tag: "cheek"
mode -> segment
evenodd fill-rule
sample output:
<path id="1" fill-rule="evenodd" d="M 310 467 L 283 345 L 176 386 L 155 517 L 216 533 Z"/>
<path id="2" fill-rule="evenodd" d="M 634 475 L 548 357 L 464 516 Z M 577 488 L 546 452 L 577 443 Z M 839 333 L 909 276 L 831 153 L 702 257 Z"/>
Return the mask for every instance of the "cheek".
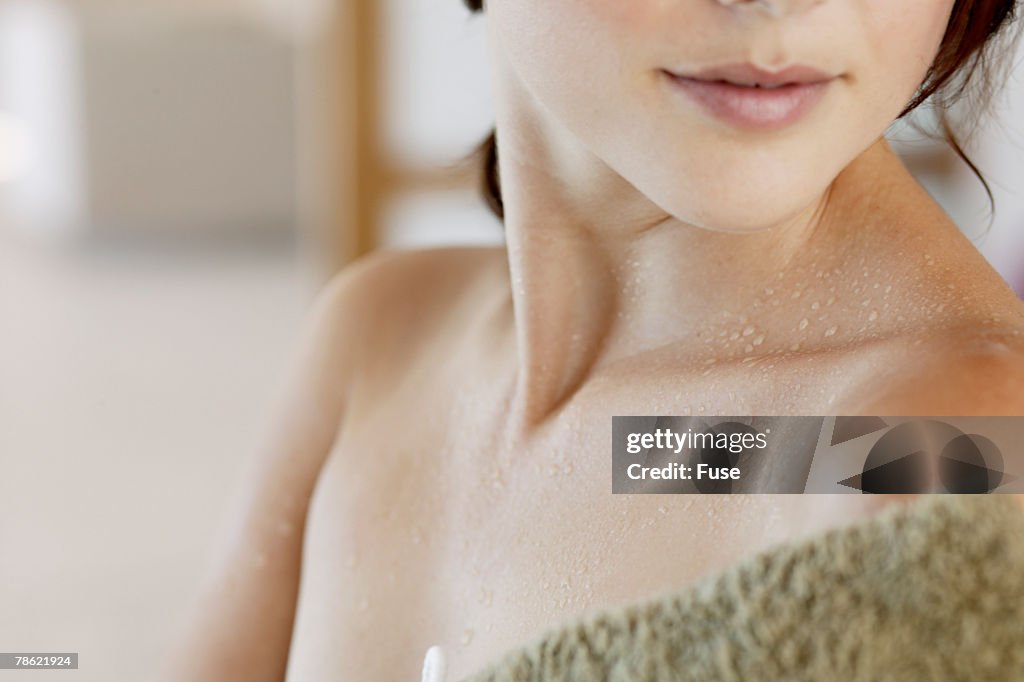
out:
<path id="1" fill-rule="evenodd" d="M 493 34 L 500 43 L 509 67 L 514 71 L 519 84 L 558 119 L 575 132 L 584 134 L 595 127 L 601 119 L 620 106 L 625 95 L 632 92 L 645 41 L 645 28 L 653 22 L 655 2 L 612 0 L 494 0 L 488 10 L 494 30 Z"/>
<path id="2" fill-rule="evenodd" d="M 953 5 L 953 0 L 902 0 L 898 3 L 887 0 L 868 0 L 864 14 L 866 18 L 865 35 L 869 39 L 870 63 L 861 77 L 886 86 L 876 90 L 878 96 L 891 96 L 905 105 L 922 82 L 939 49 Z"/>
<path id="3" fill-rule="evenodd" d="M 639 30 L 655 27 L 665 17 L 668 6 L 673 3 L 654 0 L 635 0 L 627 2 L 622 0 L 579 0 L 577 4 L 585 6 L 597 20 L 609 25 L 622 27 L 627 30 L 632 29 Z"/>
<path id="4" fill-rule="evenodd" d="M 650 35 L 650 27 L 657 24 L 659 0 L 493 0 L 488 10 L 511 64 L 528 86 L 554 79 L 565 81 L 564 86 L 578 90 L 572 83 L 596 84 L 598 77 L 604 81 L 606 90 L 610 84 L 608 79 L 625 60 L 638 53 Z"/>

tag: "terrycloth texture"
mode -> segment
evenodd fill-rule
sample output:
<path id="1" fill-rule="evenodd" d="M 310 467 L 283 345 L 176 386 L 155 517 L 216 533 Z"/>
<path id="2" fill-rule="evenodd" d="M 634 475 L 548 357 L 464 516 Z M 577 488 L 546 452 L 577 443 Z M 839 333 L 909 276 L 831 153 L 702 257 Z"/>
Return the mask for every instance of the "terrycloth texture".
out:
<path id="1" fill-rule="evenodd" d="M 511 682 L 794 681 L 1024 681 L 1024 514 L 1008 495 L 932 496 L 892 508 L 867 521 L 764 552 L 683 592 L 617 610 L 607 611 L 553 631 L 466 682 Z"/>

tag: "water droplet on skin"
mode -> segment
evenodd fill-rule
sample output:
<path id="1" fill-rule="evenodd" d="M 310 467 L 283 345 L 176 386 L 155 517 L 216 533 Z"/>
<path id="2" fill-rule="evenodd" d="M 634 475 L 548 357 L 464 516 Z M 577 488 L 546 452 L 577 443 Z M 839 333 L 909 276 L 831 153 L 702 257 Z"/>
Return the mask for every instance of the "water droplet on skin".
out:
<path id="1" fill-rule="evenodd" d="M 864 299 L 861 303 L 862 307 L 866 307 L 871 304 L 871 300 L 869 297 L 868 299 Z"/>
<path id="2" fill-rule="evenodd" d="M 806 329 L 809 324 L 809 320 L 806 318 L 804 318 L 800 321 L 799 326 L 799 330 L 803 330 Z"/>
<path id="3" fill-rule="evenodd" d="M 756 329 L 752 326 L 748 326 L 743 330 L 742 335 L 745 337 L 752 335 Z"/>
<path id="4" fill-rule="evenodd" d="M 829 306 L 833 305 L 835 301 L 835 297 L 833 296 L 826 301 L 826 305 Z"/>
<path id="5" fill-rule="evenodd" d="M 801 297 L 802 292 L 798 290 L 794 291 L 791 297 L 793 299 L 797 299 Z"/>
<path id="6" fill-rule="evenodd" d="M 874 321 L 878 319 L 878 313 L 877 311 L 873 311 L 868 315 L 868 320 L 873 322 Z"/>
<path id="7" fill-rule="evenodd" d="M 764 343 L 765 336 L 766 335 L 762 334 L 758 336 L 753 340 L 753 346 L 758 346 Z"/>
<path id="8" fill-rule="evenodd" d="M 816 301 L 814 302 L 813 302 L 811 306 L 811 310 L 818 310 L 820 306 L 820 302 Z"/>
<path id="9" fill-rule="evenodd" d="M 890 293 L 893 287 L 891 286 L 893 285 L 888 285 L 887 287 L 886 285 L 885 292 L 886 294 Z"/>
<path id="10" fill-rule="evenodd" d="M 831 337 L 837 332 L 838 328 L 837 326 L 832 326 L 827 330 L 825 331 L 824 336 L 827 337 Z"/>
<path id="11" fill-rule="evenodd" d="M 729 339 L 732 340 L 737 340 L 740 336 L 738 332 L 734 332 L 730 335 Z"/>
<path id="12" fill-rule="evenodd" d="M 801 347 L 801 343 L 796 343 L 790 346 L 790 350 L 794 352 L 799 351 Z"/>

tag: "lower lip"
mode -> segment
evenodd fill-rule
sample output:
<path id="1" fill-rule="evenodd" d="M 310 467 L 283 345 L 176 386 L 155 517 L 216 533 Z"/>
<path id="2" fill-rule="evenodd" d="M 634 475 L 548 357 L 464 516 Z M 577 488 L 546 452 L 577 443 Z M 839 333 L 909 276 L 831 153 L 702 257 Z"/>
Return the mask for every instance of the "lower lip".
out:
<path id="1" fill-rule="evenodd" d="M 672 85 L 685 93 L 713 116 L 726 123 L 739 128 L 764 131 L 781 129 L 794 124 L 810 112 L 823 97 L 831 80 L 801 84 L 790 84 L 771 89 L 741 86 L 721 81 L 705 81 L 667 74 Z"/>

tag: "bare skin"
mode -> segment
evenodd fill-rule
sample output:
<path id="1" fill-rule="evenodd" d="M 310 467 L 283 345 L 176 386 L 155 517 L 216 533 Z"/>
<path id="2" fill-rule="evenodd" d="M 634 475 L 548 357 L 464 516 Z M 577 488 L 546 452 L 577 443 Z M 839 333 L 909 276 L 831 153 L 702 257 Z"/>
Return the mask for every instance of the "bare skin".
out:
<path id="1" fill-rule="evenodd" d="M 224 679 L 222 675 L 271 680 L 294 680 L 415 679 L 426 648 L 437 643 L 449 651 L 451 679 L 458 679 L 559 622 L 587 611 L 674 590 L 772 544 L 864 518 L 895 499 L 855 496 L 624 497 L 610 495 L 610 415 L 623 414 L 869 414 L 918 415 L 1023 414 L 1024 404 L 1016 389 L 1024 378 L 1024 316 L 1014 295 L 942 214 L 927 204 L 910 178 L 900 191 L 890 191 L 871 215 L 854 201 L 858 232 L 831 230 L 844 244 L 793 256 L 784 276 L 765 280 L 775 292 L 740 318 L 678 323 L 687 333 L 648 350 L 597 357 L 541 415 L 529 412 L 520 367 L 508 254 L 502 249 L 456 249 L 376 255 L 341 275 L 320 300 L 280 429 L 242 514 L 242 529 L 211 584 L 190 665 L 177 679 Z M 881 147 L 844 178 L 871 177 L 894 159 Z M 814 334 L 783 334 L 782 329 L 800 330 L 804 319 L 813 319 Z M 864 280 L 861 259 L 883 265 Z M 815 320 L 811 311 L 829 311 L 829 320 Z M 612 325 L 607 338 L 630 333 Z M 893 268 L 910 260 L 917 268 Z"/>
<path id="2" fill-rule="evenodd" d="M 429 645 L 448 649 L 451 680 L 458 680 L 548 628 L 582 613 L 678 589 L 775 543 L 863 519 L 899 498 L 868 496 L 627 497 L 610 495 L 610 417 L 619 414 L 794 415 L 1024 415 L 1024 311 L 1019 300 L 908 172 L 880 135 L 918 86 L 942 36 L 950 0 L 917 0 L 913 3 L 773 2 L 498 0 L 490 4 L 501 166 L 508 248 L 379 253 L 345 270 L 320 299 L 277 427 L 249 487 L 175 671 L 174 680 L 415 680 Z M 744 135 L 717 126 L 662 95 L 657 68 L 737 59 L 723 46 L 749 46 L 743 57 L 774 69 L 799 56 L 843 75 L 817 114 L 784 135 Z M 551 41 L 547 31 L 556 26 L 582 27 Z"/>

